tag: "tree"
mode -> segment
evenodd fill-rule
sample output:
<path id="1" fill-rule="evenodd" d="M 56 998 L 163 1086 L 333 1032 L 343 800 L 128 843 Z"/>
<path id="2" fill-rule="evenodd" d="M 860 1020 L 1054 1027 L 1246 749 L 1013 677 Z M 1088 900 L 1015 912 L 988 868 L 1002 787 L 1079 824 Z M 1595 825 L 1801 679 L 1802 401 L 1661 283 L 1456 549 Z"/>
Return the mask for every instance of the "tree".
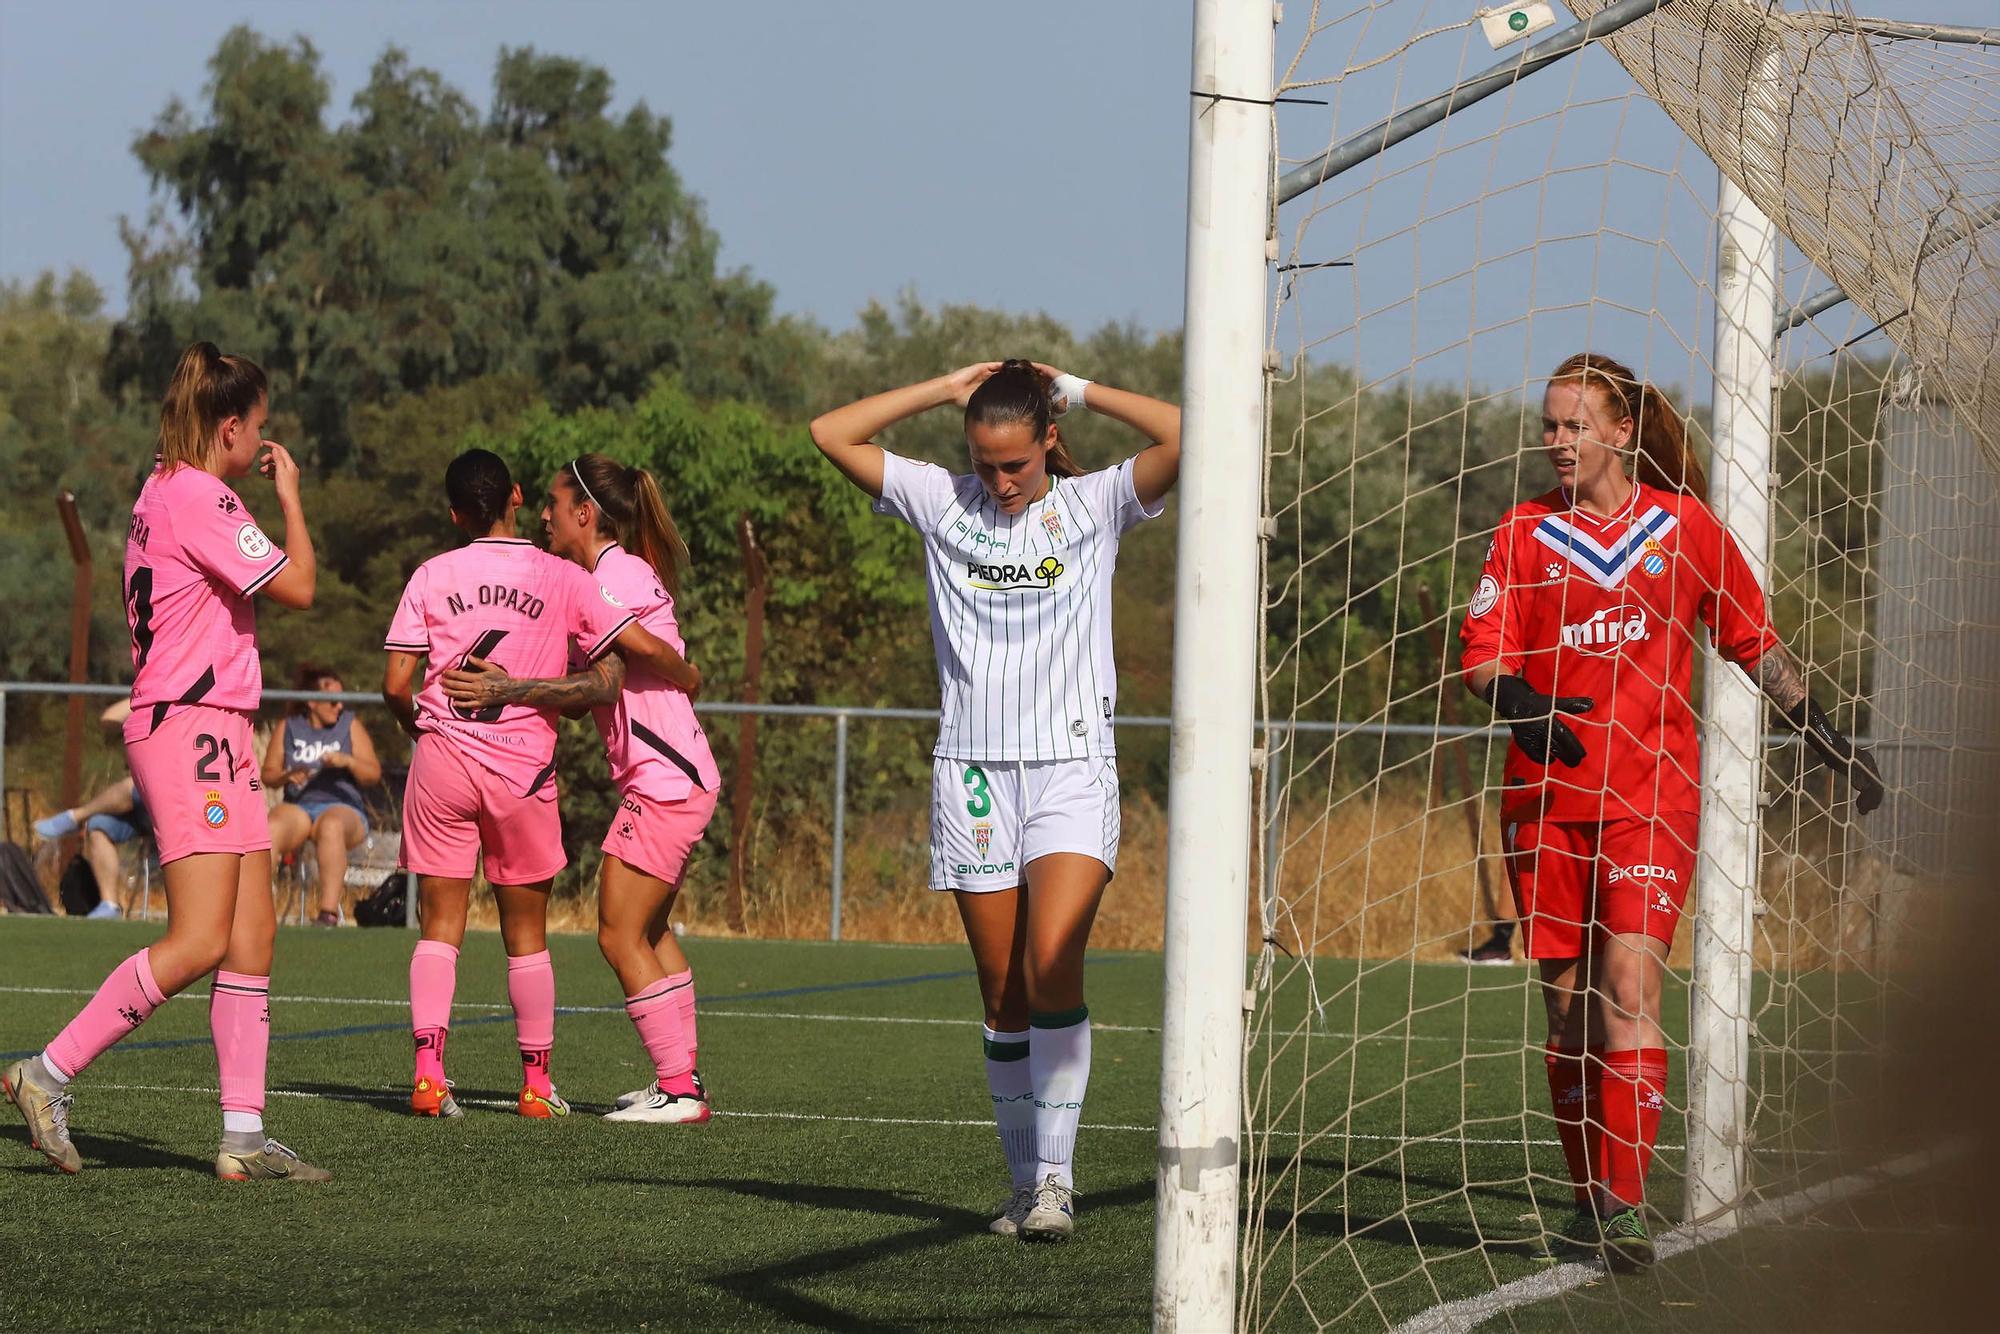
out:
<path id="1" fill-rule="evenodd" d="M 355 407 L 490 376 L 531 375 L 558 409 L 631 403 L 659 370 L 679 370 L 697 394 L 750 397 L 785 408 L 798 406 L 792 366 L 807 345 L 808 330 L 772 317 L 770 288 L 741 272 L 717 272 L 718 239 L 667 159 L 671 123 L 639 104 L 614 117 L 606 72 L 577 60 L 502 49 L 491 111 L 483 120 L 463 95 L 392 47 L 379 59 L 346 124 L 326 124 L 327 80 L 309 40 L 277 44 L 238 26 L 217 47 L 201 115 L 175 100 L 134 148 L 165 203 L 142 230 L 130 228 L 132 310 L 115 332 L 108 369 L 113 384 L 155 394 L 184 343 L 201 336 L 263 362 L 324 466 L 349 461 Z"/>

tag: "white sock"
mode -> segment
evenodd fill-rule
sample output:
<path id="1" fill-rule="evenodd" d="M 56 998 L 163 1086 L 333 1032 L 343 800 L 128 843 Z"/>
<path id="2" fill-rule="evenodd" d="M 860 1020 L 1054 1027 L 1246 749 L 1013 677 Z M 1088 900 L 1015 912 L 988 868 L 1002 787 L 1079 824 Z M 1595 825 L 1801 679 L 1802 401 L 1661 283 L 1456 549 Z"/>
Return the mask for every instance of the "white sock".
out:
<path id="1" fill-rule="evenodd" d="M 1001 1032 L 983 1026 L 986 1071 L 998 1133 L 1014 1187 L 1033 1185 L 1038 1161 L 1036 1146 L 1036 1123 L 1030 1055 L 1030 1033 Z"/>
<path id="2" fill-rule="evenodd" d="M 39 1058 L 38 1082 L 42 1082 L 45 1086 L 60 1089 L 66 1086 L 74 1077 L 60 1068 L 45 1049 Z"/>
<path id="3" fill-rule="evenodd" d="M 1033 1081 L 1038 1181 L 1053 1174 L 1064 1186 L 1073 1186 L 1072 1163 L 1076 1134 L 1087 1087 L 1091 1056 L 1091 1041 L 1087 1007 L 1081 1006 L 1070 1012 L 1031 1015 L 1029 1064 Z"/>
<path id="4" fill-rule="evenodd" d="M 262 1113 L 249 1111 L 226 1110 L 222 1112 L 224 1134 L 252 1134 L 261 1135 L 263 1131 Z"/>

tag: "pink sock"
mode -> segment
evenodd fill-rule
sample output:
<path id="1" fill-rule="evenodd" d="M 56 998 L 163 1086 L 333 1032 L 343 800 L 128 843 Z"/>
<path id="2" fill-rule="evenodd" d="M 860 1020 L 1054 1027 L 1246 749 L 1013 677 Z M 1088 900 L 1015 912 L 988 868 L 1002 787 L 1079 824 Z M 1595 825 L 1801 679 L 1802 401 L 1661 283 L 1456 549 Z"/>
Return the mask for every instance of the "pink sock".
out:
<path id="1" fill-rule="evenodd" d="M 691 989 L 691 983 L 685 981 L 676 987 L 670 977 L 654 984 L 626 1001 L 627 1011 L 655 1067 L 659 1087 L 666 1092 L 693 1094 L 692 1064 L 681 1007 L 677 999 L 680 992 Z"/>
<path id="2" fill-rule="evenodd" d="M 218 1060 L 221 1108 L 226 1112 L 261 1113 L 264 1107 L 269 1034 L 268 977 L 217 970 L 211 989 L 210 1023 Z"/>
<path id="3" fill-rule="evenodd" d="M 691 969 L 685 969 L 663 979 L 674 990 L 670 993 L 682 1016 L 687 1062 L 690 1070 L 697 1065 L 698 1048 L 697 1029 L 695 1012 L 696 1002 Z"/>
<path id="4" fill-rule="evenodd" d="M 142 949 L 116 967 L 85 1006 L 49 1045 L 43 1057 L 58 1070 L 73 1078 L 82 1073 L 95 1059 L 143 1022 L 166 998 L 154 978 L 148 952 Z"/>
<path id="5" fill-rule="evenodd" d="M 458 948 L 439 941 L 421 940 L 415 948 L 410 967 L 411 1012 L 416 1052 L 415 1077 L 442 1080 L 445 1076 L 443 1056 L 455 988 Z"/>
<path id="6" fill-rule="evenodd" d="M 508 992 L 516 1019 L 518 1044 L 522 1055 L 524 1085 L 545 1097 L 552 1093 L 549 1060 L 553 1043 L 556 998 L 553 968 L 549 952 L 545 950 L 532 955 L 508 958 Z"/>

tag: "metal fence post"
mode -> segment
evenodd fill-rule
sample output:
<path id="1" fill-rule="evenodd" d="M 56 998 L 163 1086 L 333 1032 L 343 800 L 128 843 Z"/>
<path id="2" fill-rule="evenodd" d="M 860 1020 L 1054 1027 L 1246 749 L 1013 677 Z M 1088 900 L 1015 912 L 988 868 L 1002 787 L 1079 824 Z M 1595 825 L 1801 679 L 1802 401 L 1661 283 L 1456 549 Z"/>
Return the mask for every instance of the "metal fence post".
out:
<path id="1" fill-rule="evenodd" d="M 846 783 L 849 715 L 843 710 L 835 715 L 835 768 L 833 803 L 831 906 L 830 921 L 830 940 L 841 940 L 844 879 L 844 843 L 847 781 Z"/>

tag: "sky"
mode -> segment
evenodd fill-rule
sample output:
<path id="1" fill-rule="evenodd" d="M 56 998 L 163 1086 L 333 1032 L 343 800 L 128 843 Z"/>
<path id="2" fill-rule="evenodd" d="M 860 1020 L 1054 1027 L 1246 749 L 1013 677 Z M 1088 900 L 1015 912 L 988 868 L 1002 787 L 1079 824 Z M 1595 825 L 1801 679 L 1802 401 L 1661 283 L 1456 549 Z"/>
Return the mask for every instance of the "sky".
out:
<path id="1" fill-rule="evenodd" d="M 199 107 L 209 54 L 239 21 L 275 39 L 307 35 L 334 83 L 328 118 L 344 118 L 373 61 L 393 42 L 485 106 L 498 49 L 525 45 L 598 63 L 613 76 L 616 109 L 641 100 L 675 125 L 670 158 L 721 234 L 724 260 L 773 283 L 780 308 L 843 329 L 867 303 L 912 291 L 929 304 L 960 302 L 1052 315 L 1081 331 L 1127 320 L 1155 333 L 1180 325 L 1184 266 L 1190 7 L 1184 0 L 1019 0 L 1005 6 L 889 1 L 737 4 L 383 0 L 183 0 L 171 5 L 0 0 L 0 278 L 80 266 L 123 308 L 125 263 L 118 218 L 141 219 L 152 201 L 129 144 L 175 96 Z M 1279 344 L 1388 375 L 1412 366 L 1427 378 L 1518 385 L 1581 338 L 1615 342 L 1633 363 L 1683 381 L 1698 372 L 1710 320 L 1700 297 L 1712 256 L 1713 169 L 1605 54 L 1590 51 L 1458 116 L 1280 216 L 1286 258 L 1355 264 L 1300 277 Z M 1446 31 L 1346 82 L 1329 107 L 1281 107 L 1280 150 L 1295 160 L 1498 59 L 1473 28 Z M 1343 19 L 1330 7 L 1298 70 L 1304 79 L 1392 51 L 1410 35 L 1466 23 L 1477 0 L 1390 0 L 1373 20 Z M 1995 22 L 1994 0 L 1926 0 L 1894 6 L 1939 22 Z M 1313 6 L 1294 0 L 1277 40 L 1281 65 L 1298 47 Z M 1563 173 L 1611 157 L 1619 169 Z M 1436 216 L 1418 229 L 1406 221 L 1419 208 Z"/>

